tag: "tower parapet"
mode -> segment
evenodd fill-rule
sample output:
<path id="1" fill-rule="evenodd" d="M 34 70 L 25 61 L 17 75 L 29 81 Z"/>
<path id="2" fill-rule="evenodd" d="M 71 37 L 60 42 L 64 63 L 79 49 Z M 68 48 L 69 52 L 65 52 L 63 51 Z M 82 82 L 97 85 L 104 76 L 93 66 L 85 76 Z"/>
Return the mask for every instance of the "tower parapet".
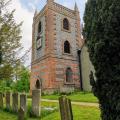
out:
<path id="1" fill-rule="evenodd" d="M 53 0 L 47 0 L 47 3 L 53 3 L 55 1 Z"/>
<path id="2" fill-rule="evenodd" d="M 75 15 L 74 13 L 74 10 L 72 10 L 59 4 L 54 2 L 53 5 L 53 9 L 58 12 L 61 12 L 59 13 L 69 16 L 71 16 L 73 19 Z"/>
<path id="3" fill-rule="evenodd" d="M 44 15 L 45 10 L 50 8 L 51 9 L 62 14 L 67 15 L 65 16 L 69 16 L 74 19 L 75 19 L 75 16 L 76 12 L 79 13 L 79 10 L 76 3 L 75 6 L 74 10 L 72 10 L 66 7 L 55 2 L 53 1 L 55 0 L 47 0 L 47 3 L 41 11 L 34 16 L 35 17 L 39 16 L 38 19 L 43 13 Z"/>

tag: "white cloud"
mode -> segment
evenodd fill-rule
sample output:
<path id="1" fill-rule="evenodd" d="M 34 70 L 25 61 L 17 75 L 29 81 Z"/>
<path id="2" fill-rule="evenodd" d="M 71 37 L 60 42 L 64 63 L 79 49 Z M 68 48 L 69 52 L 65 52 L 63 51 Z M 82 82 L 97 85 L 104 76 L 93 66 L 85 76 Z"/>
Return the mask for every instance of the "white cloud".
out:
<path id="1" fill-rule="evenodd" d="M 28 3 L 28 4 L 32 11 L 35 11 L 36 7 L 34 6 L 36 5 L 31 2 Z"/>
<path id="2" fill-rule="evenodd" d="M 73 2 L 64 1 L 62 5 L 71 9 L 75 8 L 73 7 L 75 6 L 71 3 Z"/>
<path id="3" fill-rule="evenodd" d="M 34 0 L 34 3 L 37 4 L 38 4 L 39 0 Z"/>
<path id="4" fill-rule="evenodd" d="M 14 16 L 17 23 L 21 23 L 19 22 L 23 21 L 23 24 L 21 28 L 22 32 L 22 37 L 21 41 L 23 48 L 24 46 L 24 50 L 22 54 L 23 56 L 24 52 L 30 48 L 32 44 L 31 45 L 32 39 L 32 25 L 34 12 L 33 11 L 29 11 L 27 8 L 23 8 L 20 2 L 20 0 L 13 0 L 9 7 L 10 7 L 9 9 L 13 10 L 11 9 L 16 9 Z M 30 63 L 30 59 L 29 58 L 29 62 L 27 62 L 27 64 Z M 30 57 L 30 55 L 28 56 Z"/>

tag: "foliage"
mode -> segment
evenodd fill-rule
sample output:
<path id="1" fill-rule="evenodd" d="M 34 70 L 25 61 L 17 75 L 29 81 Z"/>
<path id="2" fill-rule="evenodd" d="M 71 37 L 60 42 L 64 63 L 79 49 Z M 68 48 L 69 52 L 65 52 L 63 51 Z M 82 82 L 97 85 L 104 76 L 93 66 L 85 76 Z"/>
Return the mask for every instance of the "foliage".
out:
<path id="1" fill-rule="evenodd" d="M 17 60 L 18 54 L 19 50 L 20 52 L 21 46 L 20 40 L 21 38 L 21 31 L 20 26 L 21 28 L 21 23 L 19 24 L 16 23 L 14 19 L 14 10 L 10 12 L 10 11 L 7 10 L 8 2 L 9 4 L 10 0 L 1 0 L 0 3 L 0 77 L 1 81 L 3 79 L 5 80 L 12 79 L 12 78 L 14 75 L 14 69 L 19 62 L 20 64 L 20 60 L 18 58 Z"/>
<path id="2" fill-rule="evenodd" d="M 23 66 L 22 65 L 21 69 L 18 74 L 19 74 L 18 79 L 13 87 L 14 90 L 20 92 L 27 92 L 28 93 L 29 92 L 30 82 L 29 83 L 30 77 L 30 71 L 26 68 Z"/>
<path id="3" fill-rule="evenodd" d="M 29 83 L 30 75 L 30 71 L 26 68 L 24 66 L 20 66 L 22 67 L 18 69 L 20 70 L 16 72 L 18 72 L 17 75 L 17 79 L 11 80 L 4 80 L 0 81 L 0 91 L 4 92 L 9 91 L 14 91 L 23 92 L 27 92 L 28 93 L 29 92 L 30 82 Z"/>
<path id="4" fill-rule="evenodd" d="M 13 82 L 14 81 L 10 80 L 5 81 L 7 80 L 2 80 L 0 83 L 0 92 L 2 92 L 11 91 L 12 89 Z"/>
<path id="5" fill-rule="evenodd" d="M 119 120 L 120 118 L 120 95 L 119 97 L 120 91 L 120 61 L 119 63 L 120 57 L 120 1 L 118 0 L 88 0 L 86 7 L 84 18 L 85 25 L 84 30 L 84 36 L 86 40 L 91 61 L 93 63 L 96 73 L 95 72 L 96 79 L 95 81 L 92 75 L 91 79 L 92 78 L 91 82 L 95 96 L 97 96 L 99 100 L 101 110 L 101 114 L 102 120 Z"/>

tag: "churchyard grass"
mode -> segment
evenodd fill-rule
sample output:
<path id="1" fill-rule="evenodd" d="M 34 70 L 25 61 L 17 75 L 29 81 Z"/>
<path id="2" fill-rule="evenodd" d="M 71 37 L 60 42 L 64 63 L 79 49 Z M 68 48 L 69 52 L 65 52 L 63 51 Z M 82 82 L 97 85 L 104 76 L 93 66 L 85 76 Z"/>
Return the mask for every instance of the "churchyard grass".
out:
<path id="1" fill-rule="evenodd" d="M 100 118 L 100 112 L 99 108 L 95 107 L 80 106 L 76 105 L 78 106 L 74 105 L 72 105 L 73 111 L 74 120 L 99 120 Z M 48 119 L 53 120 L 60 120 L 60 115 L 59 111 L 60 110 L 56 111 L 48 115 L 47 116 L 42 118 L 42 120 L 50 120 Z M 55 104 L 58 108 L 58 104 L 56 103 L 43 102 L 43 105 L 48 106 L 55 106 Z"/>
<path id="2" fill-rule="evenodd" d="M 73 106 L 73 110 L 74 120 L 99 120 L 100 118 L 100 112 L 99 108 L 95 107 L 79 106 L 73 105 L 72 108 Z M 53 108 L 55 107 L 58 109 L 54 111 L 50 113 L 49 113 L 46 111 L 42 112 L 42 116 L 41 120 L 60 120 L 60 116 L 58 103 L 44 102 L 42 102 L 42 107 L 49 107 Z M 11 114 L 7 112 L 0 111 L 0 120 L 17 120 L 17 115 Z M 28 118 L 28 120 L 40 120 L 40 118 Z M 29 98 L 28 106 L 29 104 L 30 106 L 31 101 Z M 46 112 L 46 116 L 45 114 Z"/>
<path id="3" fill-rule="evenodd" d="M 92 93 L 88 92 L 77 92 L 73 93 L 69 95 L 66 96 L 72 100 L 70 101 L 83 102 L 96 103 L 98 102 L 98 100 Z M 59 94 L 55 94 L 53 95 L 44 95 L 43 94 L 42 99 L 57 100 L 59 100 L 57 99 L 61 96 Z"/>

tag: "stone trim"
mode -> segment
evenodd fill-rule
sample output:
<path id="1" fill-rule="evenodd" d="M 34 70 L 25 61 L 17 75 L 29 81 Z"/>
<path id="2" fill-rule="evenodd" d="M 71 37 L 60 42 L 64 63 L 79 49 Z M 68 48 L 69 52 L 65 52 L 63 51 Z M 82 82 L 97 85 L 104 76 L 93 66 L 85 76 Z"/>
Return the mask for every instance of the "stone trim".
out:
<path id="1" fill-rule="evenodd" d="M 32 62 L 32 66 L 33 65 L 40 62 L 40 61 L 44 60 L 48 58 L 54 58 L 66 60 L 69 60 L 78 62 L 78 60 L 74 58 L 70 57 L 68 58 L 67 56 L 67 58 L 64 56 L 61 57 L 61 58 L 55 55 L 51 54 L 48 54 L 43 57 L 39 58 L 36 60 Z"/>

